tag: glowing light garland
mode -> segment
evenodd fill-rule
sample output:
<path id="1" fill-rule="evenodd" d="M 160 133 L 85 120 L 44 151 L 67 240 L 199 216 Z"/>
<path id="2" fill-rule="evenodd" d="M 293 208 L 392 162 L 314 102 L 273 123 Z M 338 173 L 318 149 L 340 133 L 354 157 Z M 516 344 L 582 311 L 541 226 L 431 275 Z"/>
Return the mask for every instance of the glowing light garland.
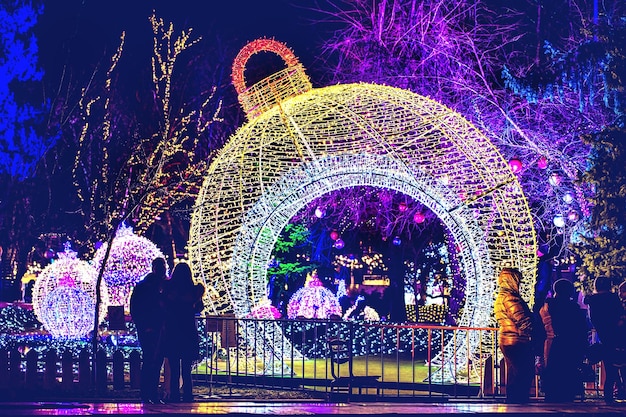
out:
<path id="1" fill-rule="evenodd" d="M 109 291 L 110 305 L 123 305 L 128 312 L 129 308 L 130 296 L 135 285 L 147 274 L 151 271 L 151 262 L 158 257 L 165 257 L 159 248 L 147 238 L 134 234 L 132 227 L 122 224 L 118 229 L 112 243 L 111 249 L 103 275 Z M 91 263 L 98 271 L 101 267 L 107 247 L 106 242 L 97 250 Z"/>
<path id="2" fill-rule="evenodd" d="M 34 313 L 44 326 L 55 338 L 77 338 L 85 336 L 94 328 L 94 310 L 96 295 L 97 271 L 87 262 L 76 258 L 77 253 L 71 250 L 69 244 L 66 244 L 65 251 L 57 253 L 58 259 L 46 267 L 39 275 L 33 287 L 32 298 Z M 109 302 L 106 284 L 104 279 L 101 284 L 101 303 L 99 313 L 100 321 L 104 320 Z"/>
<path id="3" fill-rule="evenodd" d="M 296 213 L 315 199 L 334 190 L 357 186 L 368 186 L 398 191 L 423 204 L 445 225 L 458 248 L 458 263 L 466 278 L 465 304 L 458 325 L 484 327 L 494 324 L 492 314 L 497 272 L 505 265 L 519 268 L 525 277 L 521 290 L 523 297 L 531 303 L 536 266 L 536 240 L 532 219 L 521 186 L 506 161 L 491 142 L 461 115 L 434 101 L 406 90 L 373 84 L 349 84 L 312 89 L 303 71 L 291 66 L 246 89 L 239 98 L 249 118 L 212 161 L 196 201 L 190 229 L 189 256 L 195 274 L 216 290 L 218 297 L 211 300 L 212 314 L 231 313 L 244 318 L 265 294 L 267 267 L 274 244 L 284 227 Z M 458 370 L 444 376 L 454 378 L 473 358 L 473 353 L 479 349 L 479 339 L 470 339 L 447 345 L 442 357 L 457 358 L 458 364 L 444 368 Z M 289 349 L 276 345 L 275 356 L 288 355 Z"/>
<path id="4" fill-rule="evenodd" d="M 297 318 L 318 319 L 327 319 L 332 315 L 341 316 L 342 310 L 337 297 L 328 289 L 323 286 L 323 284 L 315 274 L 305 285 L 305 286 L 294 293 L 290 299 L 287 308 L 287 317 L 293 319 Z"/>

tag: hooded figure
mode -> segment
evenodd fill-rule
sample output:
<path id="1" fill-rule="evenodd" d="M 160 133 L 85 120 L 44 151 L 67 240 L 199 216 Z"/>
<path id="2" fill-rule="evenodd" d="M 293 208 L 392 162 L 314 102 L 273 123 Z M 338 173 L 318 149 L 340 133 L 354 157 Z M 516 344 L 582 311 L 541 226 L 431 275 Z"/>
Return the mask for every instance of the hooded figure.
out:
<path id="1" fill-rule="evenodd" d="M 546 339 L 544 345 L 544 371 L 542 375 L 542 388 L 546 395 L 545 402 L 572 402 L 577 394 L 582 394 L 583 386 L 580 371 L 588 344 L 588 331 L 585 313 L 574 299 L 576 295 L 574 285 L 566 279 L 559 279 L 554 283 L 553 288 L 554 297 L 546 300 L 539 312 L 546 331 Z"/>
<path id="2" fill-rule="evenodd" d="M 522 298 L 519 292 L 519 286 L 522 279 L 521 271 L 513 268 L 504 268 L 500 273 L 498 278 L 499 290 L 494 306 L 494 312 L 499 328 L 498 340 L 506 363 L 506 403 L 528 403 L 530 390 L 534 374 L 534 356 L 531 341 L 531 335 L 533 330 L 531 313 L 527 304 Z"/>

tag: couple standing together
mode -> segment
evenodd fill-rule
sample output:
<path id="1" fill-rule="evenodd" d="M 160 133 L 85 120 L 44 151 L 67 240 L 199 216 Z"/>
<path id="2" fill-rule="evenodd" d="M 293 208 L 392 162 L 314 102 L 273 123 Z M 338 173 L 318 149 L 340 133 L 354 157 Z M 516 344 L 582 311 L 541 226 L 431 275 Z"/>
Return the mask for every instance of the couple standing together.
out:
<path id="1" fill-rule="evenodd" d="M 203 309 L 202 299 L 205 289 L 202 284 L 194 284 L 190 267 L 187 263 L 181 262 L 176 264 L 169 279 L 167 279 L 167 265 L 164 258 L 156 258 L 152 263 L 152 271 L 134 287 L 130 302 L 131 316 L 136 326 L 142 353 L 141 384 L 141 400 L 150 403 L 162 403 L 158 393 L 161 369 L 165 357 L 170 368 L 169 395 L 169 402 L 181 402 L 180 381 L 182 375 L 182 401 L 188 402 L 193 401 L 191 373 L 192 363 L 199 358 L 199 343 L 195 315 Z"/>
<path id="2" fill-rule="evenodd" d="M 580 369 L 589 348 L 588 334 L 590 330 L 586 315 L 577 303 L 575 289 L 572 283 L 565 279 L 558 279 L 553 286 L 554 296 L 546 300 L 539 310 L 543 334 L 533 327 L 533 315 L 520 295 L 519 288 L 522 277 L 519 270 L 505 267 L 498 276 L 499 292 L 494 304 L 495 316 L 499 325 L 499 343 L 507 365 L 507 383 L 506 387 L 507 403 L 528 403 L 531 384 L 535 373 L 534 355 L 541 370 L 541 383 L 546 402 L 573 402 L 576 395 L 583 393 Z M 623 389 L 618 368 L 623 365 L 624 358 L 618 358 L 618 353 L 623 352 L 626 344 L 624 326 L 626 314 L 617 294 L 611 291 L 611 280 L 606 277 L 599 277 L 594 281 L 595 293 L 585 296 L 584 303 L 589 306 L 591 323 L 596 330 L 602 349 L 602 359 L 606 373 L 604 385 L 604 400 L 608 403 L 614 402 L 614 388 Z"/>

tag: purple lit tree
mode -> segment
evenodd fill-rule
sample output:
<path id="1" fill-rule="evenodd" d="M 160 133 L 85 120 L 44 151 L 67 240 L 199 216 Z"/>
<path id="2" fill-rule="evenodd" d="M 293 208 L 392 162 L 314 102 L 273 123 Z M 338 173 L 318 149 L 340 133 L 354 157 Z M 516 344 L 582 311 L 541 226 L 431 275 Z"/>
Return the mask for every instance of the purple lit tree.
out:
<path id="1" fill-rule="evenodd" d="M 613 13 L 602 13 L 602 20 L 596 15 L 593 28 L 582 41 L 569 49 L 561 51 L 549 45 L 550 58 L 546 63 L 521 77 L 510 76 L 507 80 L 514 91 L 531 102 L 541 97 L 560 97 L 567 88 L 578 94 L 581 115 L 586 115 L 589 109 L 600 108 L 606 109 L 611 117 L 606 125 L 581 135 L 583 142 L 591 148 L 587 169 L 580 175 L 579 186 L 591 190 L 587 199 L 591 210 L 583 219 L 583 225 L 572 240 L 572 250 L 580 260 L 579 271 L 586 291 L 591 290 L 593 281 L 597 276 L 608 276 L 617 285 L 626 279 L 626 262 L 623 255 L 626 248 L 625 220 L 626 194 L 624 168 L 626 164 L 626 95 L 624 88 L 626 77 L 626 25 L 623 18 L 625 10 L 612 10 Z"/>
<path id="2" fill-rule="evenodd" d="M 570 236 L 580 226 L 581 218 L 588 214 L 590 209 L 586 199 L 589 190 L 576 183 L 576 179 L 586 168 L 589 147 L 581 141 L 579 134 L 592 131 L 611 121 L 612 116 L 604 109 L 589 105 L 581 114 L 579 93 L 564 86 L 557 96 L 538 97 L 532 102 L 511 93 L 506 82 L 507 73 L 524 74 L 544 61 L 544 41 L 551 41 L 555 48 L 568 49 L 579 42 L 589 30 L 592 12 L 581 1 L 564 4 L 528 6 L 515 10 L 508 5 L 499 7 L 487 2 L 445 2 L 437 1 L 355 0 L 323 3 L 320 11 L 331 17 L 340 27 L 325 45 L 326 58 L 333 82 L 376 82 L 407 89 L 442 102 L 464 115 L 491 138 L 515 170 L 529 200 L 541 241 L 556 247 L 556 254 L 566 251 Z"/>

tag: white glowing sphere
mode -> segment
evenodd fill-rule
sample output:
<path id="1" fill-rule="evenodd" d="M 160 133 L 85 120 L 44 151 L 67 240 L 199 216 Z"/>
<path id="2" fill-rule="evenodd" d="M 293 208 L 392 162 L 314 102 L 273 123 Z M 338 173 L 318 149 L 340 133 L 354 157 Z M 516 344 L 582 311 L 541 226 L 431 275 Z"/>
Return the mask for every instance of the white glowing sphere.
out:
<path id="1" fill-rule="evenodd" d="M 549 180 L 550 185 L 554 186 L 555 187 L 559 186 L 561 182 L 561 178 L 559 174 L 557 173 L 552 173 L 549 177 L 548 182 Z"/>
<path id="2" fill-rule="evenodd" d="M 32 294 L 33 310 L 38 319 L 50 333 L 56 337 L 76 337 L 85 336 L 86 333 L 76 336 L 82 332 L 83 327 L 78 325 L 78 321 L 88 320 L 92 329 L 95 312 L 97 277 L 97 271 L 87 262 L 76 258 L 76 252 L 67 250 L 64 252 L 59 252 L 56 260 L 41 271 L 33 287 Z M 106 284 L 103 279 L 100 286 L 101 301 L 99 309 L 99 322 L 103 321 L 106 315 L 109 301 Z M 76 307 L 75 314 L 80 317 L 70 324 L 63 323 L 58 318 L 67 316 L 66 310 L 67 305 Z M 88 304 L 85 298 L 91 302 L 91 311 L 87 315 L 82 307 L 87 308 Z M 63 295 L 73 299 L 72 303 L 64 300 Z"/>
<path id="3" fill-rule="evenodd" d="M 572 194 L 569 192 L 568 192 L 564 194 L 562 198 L 565 203 L 568 204 L 572 203 L 573 199 L 574 199 Z"/>
<path id="4" fill-rule="evenodd" d="M 564 215 L 559 214 L 553 217 L 553 224 L 558 228 L 563 228 L 565 225 L 565 220 L 563 216 Z"/>
<path id="5" fill-rule="evenodd" d="M 113 240 L 111 249 L 103 275 L 109 291 L 110 305 L 122 305 L 128 312 L 130 308 L 130 297 L 137 282 L 150 272 L 152 268 L 152 261 L 158 257 L 165 257 L 158 247 L 147 238 L 134 234 L 132 228 L 122 225 L 118 230 Z M 103 244 L 96 252 L 91 262 L 96 270 L 100 270 L 107 248 L 107 244 Z"/>
<path id="6" fill-rule="evenodd" d="M 51 334 L 54 338 L 66 338 L 73 339 L 87 336 L 94 327 L 94 316 L 95 302 L 86 292 L 74 287 L 70 287 L 60 286 L 48 293 L 43 301 L 40 318 L 44 326 Z"/>

